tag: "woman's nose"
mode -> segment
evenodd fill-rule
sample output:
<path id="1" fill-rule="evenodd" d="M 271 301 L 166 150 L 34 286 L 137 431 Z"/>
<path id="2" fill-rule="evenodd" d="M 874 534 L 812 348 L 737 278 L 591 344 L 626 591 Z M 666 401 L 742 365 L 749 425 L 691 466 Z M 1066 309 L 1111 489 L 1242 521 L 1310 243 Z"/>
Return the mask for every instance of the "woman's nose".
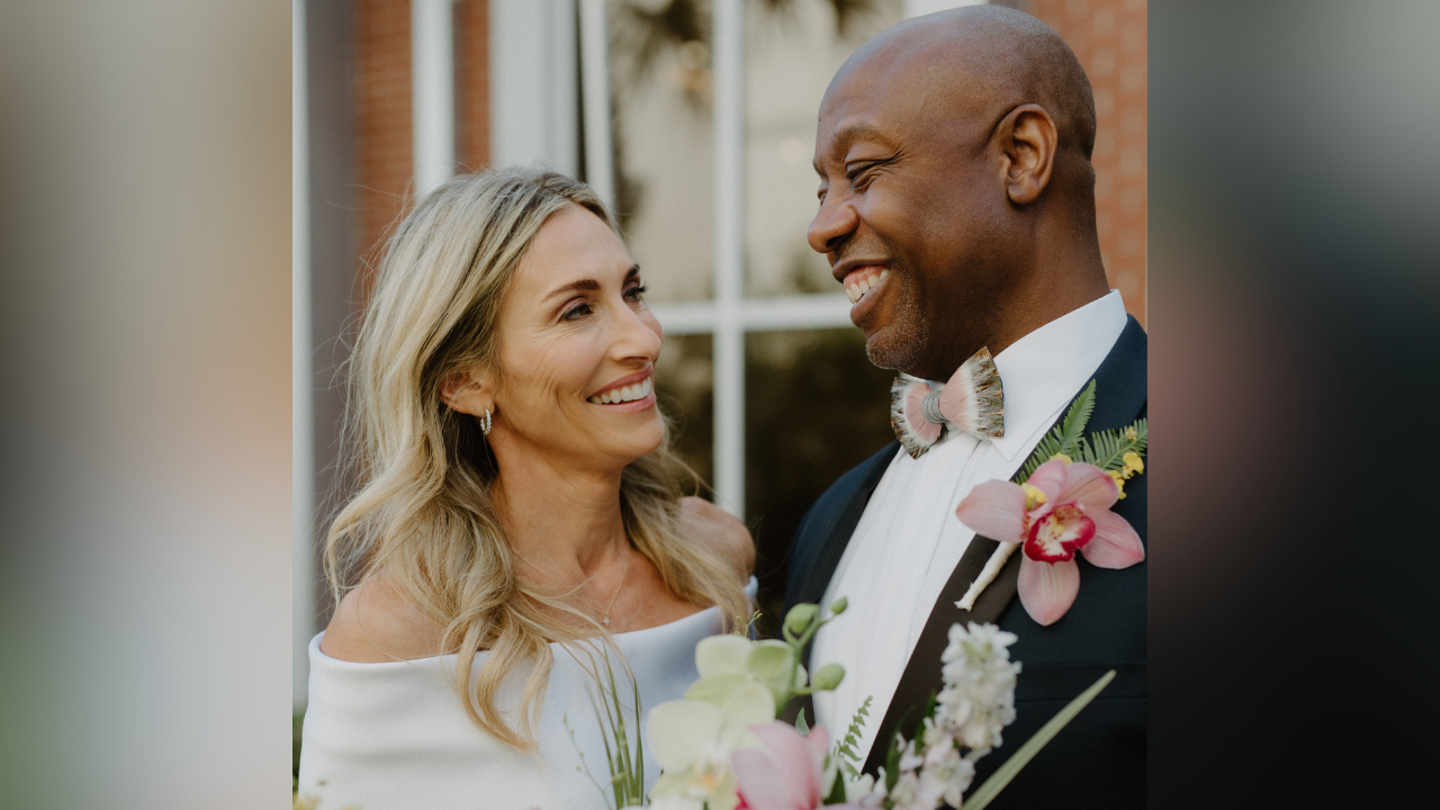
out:
<path id="1" fill-rule="evenodd" d="M 807 234 L 807 240 L 812 249 L 819 253 L 827 254 L 836 249 L 840 243 L 854 231 L 858 224 L 858 215 L 850 202 L 837 198 L 824 201 L 809 227 Z"/>
<path id="2" fill-rule="evenodd" d="M 641 358 L 652 362 L 658 357 L 663 341 L 663 329 L 650 311 L 642 305 L 638 310 L 626 307 L 622 309 L 612 350 L 615 359 L 621 361 L 633 358 Z"/>

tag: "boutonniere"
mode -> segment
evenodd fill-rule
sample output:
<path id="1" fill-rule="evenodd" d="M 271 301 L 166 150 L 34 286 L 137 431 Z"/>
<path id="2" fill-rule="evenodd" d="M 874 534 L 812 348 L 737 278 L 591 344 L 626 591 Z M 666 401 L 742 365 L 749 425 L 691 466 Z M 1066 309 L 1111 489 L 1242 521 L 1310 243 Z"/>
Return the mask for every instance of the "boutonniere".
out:
<path id="1" fill-rule="evenodd" d="M 1079 552 L 1096 567 L 1122 569 L 1144 560 L 1145 551 L 1138 535 L 1126 520 L 1109 510 L 1124 494 L 1124 481 L 1144 471 L 1147 421 L 1142 418 L 1127 428 L 1085 435 L 1085 428 L 1094 407 L 1096 383 L 1092 380 L 1071 406 L 1064 419 L 1045 436 L 1012 481 L 993 480 L 977 485 L 958 506 L 955 514 L 968 528 L 1001 544 L 956 607 L 969 611 L 984 588 L 994 579 L 1016 548 L 1023 548 L 1018 583 L 1018 595 L 1028 614 L 1041 625 L 1051 625 L 1066 613 L 1078 595 L 1081 574 L 1074 555 Z"/>

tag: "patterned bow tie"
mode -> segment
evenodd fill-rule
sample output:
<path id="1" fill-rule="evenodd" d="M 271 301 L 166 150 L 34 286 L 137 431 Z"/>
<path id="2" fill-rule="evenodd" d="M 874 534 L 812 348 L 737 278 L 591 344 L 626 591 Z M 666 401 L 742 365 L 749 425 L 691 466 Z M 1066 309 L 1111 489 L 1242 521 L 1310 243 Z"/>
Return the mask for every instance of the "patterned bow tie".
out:
<path id="1" fill-rule="evenodd" d="M 945 384 L 903 377 L 898 378 L 892 386 L 891 422 L 898 439 L 912 458 L 918 458 L 939 440 L 945 429 L 962 431 L 978 437 L 998 438 L 1004 435 L 1003 396 L 1001 381 L 988 348 L 982 348 L 965 361 Z"/>

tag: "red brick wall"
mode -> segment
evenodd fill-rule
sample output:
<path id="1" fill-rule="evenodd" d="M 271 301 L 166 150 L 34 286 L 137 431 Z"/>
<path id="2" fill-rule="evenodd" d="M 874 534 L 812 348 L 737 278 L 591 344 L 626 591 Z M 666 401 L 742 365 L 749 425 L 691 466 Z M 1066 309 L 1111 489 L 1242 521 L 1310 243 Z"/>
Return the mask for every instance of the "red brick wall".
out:
<path id="1" fill-rule="evenodd" d="M 355 7 L 356 190 L 357 218 L 362 281 L 361 288 L 368 293 L 370 267 L 382 256 L 377 246 L 404 213 L 413 172 L 412 103 L 412 78 L 410 58 L 410 4 L 408 0 L 357 0 Z"/>
<path id="2" fill-rule="evenodd" d="M 488 16 L 488 0 L 460 0 L 456 5 L 457 48 L 456 55 L 459 73 L 457 77 L 457 126 L 458 132 L 457 159 L 462 168 L 477 170 L 489 165 L 490 157 Z"/>
<path id="3" fill-rule="evenodd" d="M 1097 138 L 1093 160 L 1096 173 L 1097 224 L 1104 263 L 1112 286 L 1121 291 L 1128 311 L 1146 324 L 1147 86 L 1147 10 L 1145 0 L 1032 0 L 1022 7 L 1054 28 L 1067 40 L 1090 77 L 1097 109 Z"/>
<path id="4" fill-rule="evenodd" d="M 358 236 L 363 290 L 368 291 L 369 268 L 382 256 L 383 241 L 409 208 L 413 168 L 411 40 L 411 9 L 409 0 L 358 0 L 355 6 L 356 188 Z M 455 4 L 456 41 L 457 159 L 462 167 L 480 168 L 489 162 L 488 0 L 461 0 Z"/>

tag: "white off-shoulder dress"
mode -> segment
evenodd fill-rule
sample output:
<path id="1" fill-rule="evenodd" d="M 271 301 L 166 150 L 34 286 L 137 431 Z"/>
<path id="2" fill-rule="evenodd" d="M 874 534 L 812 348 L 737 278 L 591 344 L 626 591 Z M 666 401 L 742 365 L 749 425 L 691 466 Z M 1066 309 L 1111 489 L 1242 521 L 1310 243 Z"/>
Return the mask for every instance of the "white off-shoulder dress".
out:
<path id="1" fill-rule="evenodd" d="M 321 633 L 310 642 L 309 702 L 305 717 L 298 789 L 302 798 L 316 800 L 316 810 L 446 810 L 465 808 L 472 810 L 598 810 L 612 805 L 601 727 L 595 713 L 596 686 L 586 667 L 594 666 L 582 652 L 578 660 L 561 645 L 552 645 L 554 663 L 539 720 L 536 753 L 517 752 L 489 735 L 470 719 L 453 685 L 456 655 L 383 663 L 353 663 L 331 658 L 320 651 Z M 719 608 L 712 607 L 665 625 L 613 636 L 637 680 L 643 709 L 677 698 L 697 679 L 694 654 L 696 643 L 722 629 Z M 513 677 L 505 683 L 499 703 L 502 710 L 518 706 L 524 677 Z M 644 756 L 647 789 L 660 772 L 648 745 Z M 628 707 L 633 697 L 622 678 L 622 699 Z M 745 591 L 753 600 L 757 582 L 752 578 Z"/>

